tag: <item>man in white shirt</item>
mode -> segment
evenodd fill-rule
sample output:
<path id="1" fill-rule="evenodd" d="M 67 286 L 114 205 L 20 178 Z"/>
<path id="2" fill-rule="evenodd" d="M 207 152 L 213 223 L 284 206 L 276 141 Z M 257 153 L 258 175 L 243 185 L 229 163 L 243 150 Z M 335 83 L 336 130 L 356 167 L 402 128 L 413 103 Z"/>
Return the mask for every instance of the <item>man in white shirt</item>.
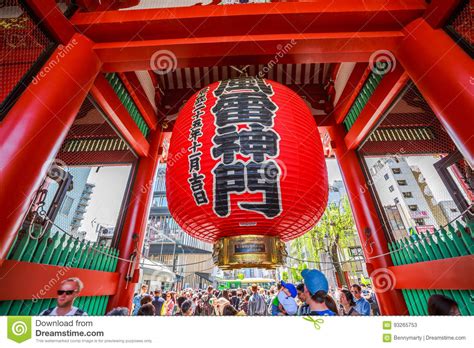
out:
<path id="1" fill-rule="evenodd" d="M 68 278 L 61 283 L 57 292 L 58 296 L 57 301 L 57 307 L 47 309 L 40 313 L 41 316 L 84 316 L 88 314 L 82 310 L 78 308 L 73 306 L 74 300 L 78 297 L 80 292 L 83 288 L 83 282 L 78 278 Z"/>

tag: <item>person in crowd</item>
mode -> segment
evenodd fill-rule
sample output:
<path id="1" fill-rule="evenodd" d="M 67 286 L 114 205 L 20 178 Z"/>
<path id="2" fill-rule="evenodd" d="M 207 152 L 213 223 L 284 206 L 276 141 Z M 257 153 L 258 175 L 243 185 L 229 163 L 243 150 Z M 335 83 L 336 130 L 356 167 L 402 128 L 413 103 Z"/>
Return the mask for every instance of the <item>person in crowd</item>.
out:
<path id="1" fill-rule="evenodd" d="M 227 300 L 230 301 L 230 295 L 229 290 L 225 289 L 222 292 L 221 296 Z"/>
<path id="2" fill-rule="evenodd" d="M 327 280 L 323 273 L 318 270 L 314 269 L 304 269 L 301 273 L 304 280 L 304 290 L 306 297 L 306 302 L 309 306 L 310 310 L 309 315 L 316 316 L 335 316 L 336 312 L 328 308 L 327 303 L 328 291 L 329 289 Z"/>
<path id="3" fill-rule="evenodd" d="M 340 292 L 339 301 L 341 305 L 340 314 L 340 315 L 345 316 L 358 316 L 360 315 L 355 308 L 356 304 L 354 300 L 354 298 L 352 294 L 349 290 L 343 288 Z"/>
<path id="4" fill-rule="evenodd" d="M 161 316 L 172 316 L 175 305 L 174 294 L 170 291 L 169 290 L 166 294 L 165 301 L 162 307 Z"/>
<path id="5" fill-rule="evenodd" d="M 184 316 L 192 316 L 194 313 L 193 309 L 193 305 L 192 301 L 188 299 L 189 300 L 186 300 L 182 303 L 180 308 L 181 310 L 181 315 Z"/>
<path id="6" fill-rule="evenodd" d="M 287 283 L 281 280 L 282 289 L 278 294 L 278 300 L 279 304 L 278 308 L 279 314 L 277 315 L 296 315 L 298 307 L 295 299 L 297 295 L 297 290 L 295 286 L 291 283 Z"/>
<path id="7" fill-rule="evenodd" d="M 435 294 L 430 296 L 428 300 L 428 313 L 431 317 L 432 315 L 437 316 L 444 316 L 448 315 L 453 316 L 461 316 L 457 302 L 446 296 L 439 294 Z"/>
<path id="8" fill-rule="evenodd" d="M 329 310 L 331 310 L 336 316 L 339 315 L 338 307 L 336 302 L 332 296 L 328 294 L 325 298 L 325 303 Z"/>
<path id="9" fill-rule="evenodd" d="M 140 293 L 134 296 L 133 301 L 133 309 L 132 313 L 133 315 L 137 315 L 139 309 L 141 305 L 140 306 L 140 302 L 143 296 L 147 295 L 148 287 L 146 284 L 142 284 L 141 288 Z"/>
<path id="10" fill-rule="evenodd" d="M 252 294 L 249 300 L 248 311 L 248 315 L 253 316 L 264 316 L 266 313 L 266 308 L 267 310 L 266 304 L 264 298 L 260 295 L 258 291 L 258 287 L 256 284 L 252 284 L 251 288 Z"/>
<path id="11" fill-rule="evenodd" d="M 83 283 L 79 278 L 73 277 L 74 278 L 69 278 L 61 282 L 59 287 L 57 291 L 57 303 L 56 307 L 51 308 L 47 309 L 40 313 L 41 316 L 87 316 L 86 312 L 79 308 L 74 306 L 74 301 L 79 295 L 83 288 Z"/>
<path id="12" fill-rule="evenodd" d="M 224 308 L 228 305 L 230 305 L 230 302 L 226 299 L 224 297 L 220 297 L 216 299 L 213 302 L 214 311 L 215 315 L 220 316 L 222 316 Z"/>
<path id="13" fill-rule="evenodd" d="M 200 307 L 201 305 L 200 314 L 200 315 L 205 316 L 209 316 L 214 315 L 214 311 L 213 302 L 214 298 L 213 294 L 208 291 L 208 292 L 202 295 L 201 300 Z"/>
<path id="14" fill-rule="evenodd" d="M 165 301 L 162 295 L 162 290 L 160 289 L 156 289 L 154 292 L 154 298 L 152 302 L 155 308 L 155 313 L 157 316 L 161 316 L 161 312 L 163 305 Z"/>
<path id="15" fill-rule="evenodd" d="M 371 307 L 372 313 L 374 315 L 380 315 L 380 312 L 377 300 L 375 293 L 369 284 L 367 287 L 367 293 L 366 298 L 368 301 Z"/>
<path id="16" fill-rule="evenodd" d="M 304 285 L 305 284 L 301 283 L 296 286 L 297 292 L 297 296 L 299 300 L 301 303 L 298 308 L 297 315 L 300 316 L 307 316 L 310 311 L 309 306 L 306 302 L 307 297 L 305 292 L 304 289 Z"/>
<path id="17" fill-rule="evenodd" d="M 186 296 L 179 296 L 176 301 L 176 305 L 174 308 L 174 310 L 173 315 L 177 316 L 181 316 L 182 314 L 181 308 L 183 303 L 188 300 L 187 299 Z"/>
<path id="18" fill-rule="evenodd" d="M 279 305 L 278 294 L 281 292 L 282 288 L 281 282 L 278 282 L 277 284 L 277 288 L 275 294 L 275 295 L 271 301 L 270 308 L 271 315 L 274 316 L 279 315 L 280 311 L 279 310 Z"/>
<path id="19" fill-rule="evenodd" d="M 129 316 L 129 312 L 128 308 L 124 307 L 118 307 L 114 308 L 107 313 L 106 316 Z"/>
<path id="20" fill-rule="evenodd" d="M 351 287 L 351 292 L 353 295 L 355 299 L 355 308 L 359 314 L 365 316 L 369 316 L 371 313 L 371 307 L 369 303 L 362 295 L 362 290 L 361 286 L 357 284 L 353 284 Z"/>
<path id="21" fill-rule="evenodd" d="M 152 296 L 148 294 L 147 294 L 143 296 L 140 301 L 140 307 L 144 305 L 144 304 L 151 303 L 152 303 L 153 299 L 153 296 Z"/>
<path id="22" fill-rule="evenodd" d="M 237 309 L 241 306 L 240 305 L 241 300 L 238 296 L 237 293 L 237 289 L 236 291 L 235 289 L 231 291 L 231 295 L 230 302 L 233 307 Z"/>
<path id="23" fill-rule="evenodd" d="M 137 313 L 137 316 L 154 316 L 155 314 L 155 308 L 151 302 L 148 302 L 140 307 Z"/>
<path id="24" fill-rule="evenodd" d="M 245 295 L 245 297 L 244 297 L 240 307 L 240 310 L 246 314 L 244 315 L 248 315 L 248 308 L 250 297 L 250 295 Z"/>
<path id="25" fill-rule="evenodd" d="M 235 307 L 230 304 L 224 306 L 222 313 L 223 316 L 236 316 L 238 312 L 238 311 Z"/>

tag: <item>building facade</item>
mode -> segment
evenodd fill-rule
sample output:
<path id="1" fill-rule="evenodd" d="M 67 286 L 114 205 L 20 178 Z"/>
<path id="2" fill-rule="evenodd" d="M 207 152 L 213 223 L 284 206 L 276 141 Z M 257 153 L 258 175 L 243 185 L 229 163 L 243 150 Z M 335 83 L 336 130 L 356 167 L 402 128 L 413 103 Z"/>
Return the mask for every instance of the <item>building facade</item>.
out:
<path id="1" fill-rule="evenodd" d="M 391 157 L 381 159 L 374 164 L 370 169 L 374 185 L 387 220 L 388 226 L 388 230 L 395 241 L 414 233 L 429 231 L 432 232 L 441 226 L 445 226 L 452 218 L 457 216 L 459 213 L 453 201 L 448 200 L 441 202 L 437 202 L 428 184 L 419 167 L 415 165 L 409 165 L 406 158 L 400 157 Z"/>
<path id="2" fill-rule="evenodd" d="M 213 283 L 218 270 L 214 265 L 212 259 L 212 245 L 204 242 L 192 237 L 183 231 L 172 217 L 168 209 L 166 197 L 166 164 L 159 164 L 154 189 L 148 224 L 144 250 L 144 255 L 151 260 L 158 262 L 167 266 L 176 274 L 176 288 L 203 288 Z"/>

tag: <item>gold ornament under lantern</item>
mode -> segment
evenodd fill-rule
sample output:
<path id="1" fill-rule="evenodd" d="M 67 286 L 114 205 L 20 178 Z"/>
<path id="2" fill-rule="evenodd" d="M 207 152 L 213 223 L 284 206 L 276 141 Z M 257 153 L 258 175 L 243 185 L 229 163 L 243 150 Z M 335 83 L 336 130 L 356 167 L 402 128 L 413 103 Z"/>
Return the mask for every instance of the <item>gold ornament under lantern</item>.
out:
<path id="1" fill-rule="evenodd" d="M 213 254 L 213 260 L 216 265 L 223 270 L 228 270 L 255 267 L 269 269 L 274 269 L 284 264 L 287 254 L 285 243 L 281 241 L 278 237 L 273 236 L 253 235 L 242 235 L 240 236 L 224 237 L 219 239 L 214 245 Z"/>

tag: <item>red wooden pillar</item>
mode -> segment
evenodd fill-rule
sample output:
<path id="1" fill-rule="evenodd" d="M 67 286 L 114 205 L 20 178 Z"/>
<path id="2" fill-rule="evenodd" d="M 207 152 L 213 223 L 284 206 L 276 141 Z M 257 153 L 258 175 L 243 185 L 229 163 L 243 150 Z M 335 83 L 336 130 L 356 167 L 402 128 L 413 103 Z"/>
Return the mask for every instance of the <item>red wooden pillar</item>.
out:
<path id="1" fill-rule="evenodd" d="M 150 136 L 150 145 L 148 156 L 140 158 L 131 190 L 131 197 L 127 209 L 124 225 L 122 229 L 119 244 L 119 258 L 130 260 L 131 255 L 135 255 L 136 263 L 132 263 L 119 259 L 116 272 L 120 273 L 116 294 L 110 298 L 108 305 L 108 310 L 117 307 L 126 307 L 131 308 L 135 284 L 138 282 L 139 270 L 139 263 L 145 235 L 151 201 L 151 196 L 153 192 L 153 184 L 159 160 L 159 150 L 161 145 L 162 135 L 160 130 L 156 129 Z M 134 269 L 134 274 L 132 279 L 128 278 L 129 272 Z"/>
<path id="2" fill-rule="evenodd" d="M 5 258 L 33 198 L 36 190 L 45 176 L 49 167 L 65 138 L 79 110 L 101 67 L 101 63 L 92 48 L 93 44 L 90 40 L 79 34 L 75 34 L 67 44 L 55 50 L 51 57 L 33 81 L 27 88 L 0 124 L 0 170 L 1 174 L 0 191 L 0 266 Z"/>
<path id="3" fill-rule="evenodd" d="M 380 309 L 382 314 L 387 315 L 402 315 L 409 314 L 401 292 L 395 289 L 396 281 L 388 267 L 393 265 L 390 255 L 385 255 L 381 257 L 375 257 L 384 254 L 388 252 L 388 245 L 367 184 L 359 162 L 358 156 L 355 150 L 348 150 L 344 141 L 345 132 L 341 124 L 328 128 L 328 132 L 331 138 L 335 155 L 338 162 L 349 198 L 355 222 L 362 245 L 367 264 L 366 264 L 369 274 L 372 278 Z"/>
<path id="4" fill-rule="evenodd" d="M 408 74 L 420 91 L 452 139 L 454 143 L 470 165 L 474 167 L 474 138 L 471 133 L 474 128 L 474 119 L 471 114 L 474 109 L 474 62 L 460 46 L 441 29 L 434 29 L 423 19 L 417 19 L 405 28 L 406 34 L 399 47 L 396 55 Z"/>

